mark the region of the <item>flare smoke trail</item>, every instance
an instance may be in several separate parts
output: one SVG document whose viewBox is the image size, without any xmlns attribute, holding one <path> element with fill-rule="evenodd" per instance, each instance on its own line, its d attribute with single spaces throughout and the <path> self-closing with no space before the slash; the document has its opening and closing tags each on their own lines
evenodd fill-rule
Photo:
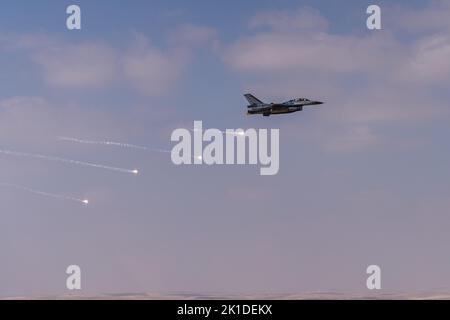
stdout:
<svg viewBox="0 0 450 320">
<path fill-rule="evenodd" d="M 39 154 L 35 154 L 13 151 L 0 149 L 0 153 L 2 154 L 21 157 L 25 157 L 45 160 L 70 164 L 83 166 L 96 168 L 125 173 L 135 174 L 135 175 L 139 173 L 139 171 L 135 169 L 134 170 L 115 167 L 98 164 L 69 159 L 52 156 L 43 155 Z"/>
<path fill-rule="evenodd" d="M 155 148 L 150 148 L 143 146 L 136 145 L 127 143 L 116 142 L 112 141 L 103 141 L 85 140 L 76 138 L 68 137 L 58 137 L 58 140 L 70 142 L 72 142 L 84 144 L 101 145 L 114 146 L 118 147 L 135 149 L 147 151 L 151 151 L 165 153 L 169 153 L 172 151 L 168 150 L 161 149 Z"/>
<path fill-rule="evenodd" d="M 245 135 L 245 132 L 244 131 L 230 132 L 218 130 L 223 134 L 226 135 L 243 136 Z M 188 129 L 189 131 L 194 132 L 194 133 L 200 131 L 196 129 Z"/>
<path fill-rule="evenodd" d="M 6 183 L 1 183 L 0 181 L 0 187 L 12 188 L 15 189 L 20 190 L 34 194 L 46 197 L 59 199 L 77 202 L 80 203 L 87 205 L 90 203 L 87 199 L 80 199 L 68 196 L 57 194 L 50 193 L 42 191 L 37 190 L 30 188 L 14 184 Z"/>
</svg>

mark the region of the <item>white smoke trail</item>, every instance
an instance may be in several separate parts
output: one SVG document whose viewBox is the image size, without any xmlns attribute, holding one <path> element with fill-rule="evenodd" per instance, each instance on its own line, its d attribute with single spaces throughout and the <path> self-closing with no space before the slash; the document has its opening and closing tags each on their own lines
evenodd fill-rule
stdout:
<svg viewBox="0 0 450 320">
<path fill-rule="evenodd" d="M 7 155 L 32 158 L 64 163 L 83 166 L 96 168 L 125 173 L 135 174 L 135 175 L 139 173 L 139 171 L 135 169 L 131 170 L 132 169 L 127 169 L 109 166 L 98 164 L 81 161 L 63 158 L 53 156 L 49 156 L 40 154 L 36 154 L 20 152 L 0 149 L 0 153 Z"/>
<path fill-rule="evenodd" d="M 244 136 L 245 134 L 245 132 L 243 131 L 236 131 L 230 132 L 218 130 L 223 134 L 227 135 L 240 136 Z M 189 131 L 194 132 L 194 133 L 200 131 L 197 129 L 188 129 Z"/>
<path fill-rule="evenodd" d="M 105 141 L 85 140 L 76 138 L 68 137 L 58 137 L 58 140 L 83 144 L 101 145 L 112 146 L 142 150 L 147 151 L 151 151 L 163 153 L 171 153 L 171 151 L 169 150 L 160 149 L 156 148 L 151 148 L 143 146 L 126 143 L 117 142 L 111 141 Z"/>
<path fill-rule="evenodd" d="M 103 145 L 116 146 L 126 148 L 130 148 L 142 150 L 148 150 L 148 148 L 146 147 L 136 145 L 132 144 L 118 142 L 108 141 L 102 141 L 84 140 L 76 138 L 66 137 L 58 137 L 58 140 L 85 144 Z"/>
<path fill-rule="evenodd" d="M 80 199 L 68 196 L 57 194 L 50 193 L 33 189 L 27 187 L 14 184 L 0 182 L 0 187 L 4 187 L 11 188 L 23 191 L 42 196 L 46 197 L 59 199 L 77 202 L 80 203 L 87 205 L 90 203 L 87 199 Z"/>
</svg>

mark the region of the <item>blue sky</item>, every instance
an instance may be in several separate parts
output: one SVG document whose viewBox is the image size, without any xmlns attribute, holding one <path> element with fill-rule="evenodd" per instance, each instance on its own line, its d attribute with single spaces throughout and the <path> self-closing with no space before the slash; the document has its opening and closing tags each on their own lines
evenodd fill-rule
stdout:
<svg viewBox="0 0 450 320">
<path fill-rule="evenodd" d="M 83 293 L 120 292 L 178 292 L 265 293 L 322 291 L 365 292 L 365 269 L 370 263 L 382 266 L 385 292 L 431 290 L 448 286 L 450 261 L 444 254 L 448 241 L 449 179 L 447 138 L 449 134 L 448 83 L 450 79 L 450 7 L 448 1 L 381 1 L 383 31 L 368 31 L 365 24 L 368 1 L 119 1 L 90 1 L 8 1 L 2 4 L 0 23 L 0 148 L 62 157 L 142 170 L 142 175 L 135 177 L 93 169 L 0 154 L 0 182 L 13 183 L 44 191 L 89 198 L 92 205 L 84 207 L 7 188 L 0 189 L 0 296 L 27 294 L 65 294 L 65 267 L 79 263 L 85 276 Z M 280 173 L 274 177 L 261 177 L 256 166 L 175 167 L 166 154 L 67 143 L 56 140 L 61 135 L 96 140 L 108 139 L 159 148 L 171 148 L 170 135 L 173 129 L 192 126 L 194 120 L 203 120 L 205 128 L 280 128 Z M 265 118 L 245 116 L 245 92 L 251 92 L 267 102 L 302 96 L 327 102 L 322 107 L 286 116 Z M 82 31 L 65 30 L 65 6 L 77 2 L 82 8 Z"/>
</svg>

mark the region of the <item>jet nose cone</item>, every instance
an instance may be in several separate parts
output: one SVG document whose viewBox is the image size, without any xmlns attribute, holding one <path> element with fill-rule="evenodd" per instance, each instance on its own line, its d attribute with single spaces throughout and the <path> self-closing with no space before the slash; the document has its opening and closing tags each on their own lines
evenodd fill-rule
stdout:
<svg viewBox="0 0 450 320">
<path fill-rule="evenodd" d="M 320 105 L 324 103 L 324 102 L 319 101 L 315 101 L 316 106 L 317 105 Z"/>
</svg>

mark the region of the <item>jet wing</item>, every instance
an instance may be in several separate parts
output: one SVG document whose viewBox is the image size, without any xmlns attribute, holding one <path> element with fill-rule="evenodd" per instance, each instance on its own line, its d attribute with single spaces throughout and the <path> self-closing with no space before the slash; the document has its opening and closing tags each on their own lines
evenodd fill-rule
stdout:
<svg viewBox="0 0 450 320">
<path fill-rule="evenodd" d="M 259 107 L 258 106 L 257 111 L 262 112 L 270 112 L 272 110 L 273 106 L 269 106 L 271 105 L 267 106 Z"/>
<path fill-rule="evenodd" d="M 288 107 L 288 106 L 281 104 L 276 104 L 272 105 L 269 109 L 270 109 L 274 111 L 282 111 L 287 109 Z"/>
</svg>

